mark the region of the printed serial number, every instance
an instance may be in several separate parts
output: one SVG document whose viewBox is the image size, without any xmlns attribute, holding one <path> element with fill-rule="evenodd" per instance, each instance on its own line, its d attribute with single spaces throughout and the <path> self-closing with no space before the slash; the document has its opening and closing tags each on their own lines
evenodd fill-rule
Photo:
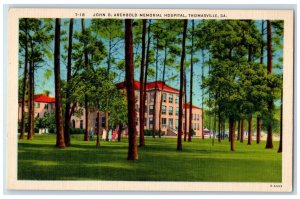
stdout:
<svg viewBox="0 0 300 199">
<path fill-rule="evenodd" d="M 270 185 L 270 187 L 278 188 L 282 188 L 282 185 Z"/>
<path fill-rule="evenodd" d="M 78 17 L 84 17 L 85 15 L 85 13 L 75 13 L 75 16 Z"/>
</svg>

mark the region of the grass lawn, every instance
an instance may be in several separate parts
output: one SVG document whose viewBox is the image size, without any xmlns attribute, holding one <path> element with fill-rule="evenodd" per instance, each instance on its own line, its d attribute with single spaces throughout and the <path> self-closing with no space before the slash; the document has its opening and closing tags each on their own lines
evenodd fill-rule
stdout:
<svg viewBox="0 0 300 199">
<path fill-rule="evenodd" d="M 279 142 L 274 142 L 274 149 L 265 149 L 265 141 L 258 145 L 254 141 L 252 145 L 247 145 L 247 142 L 242 143 L 236 142 L 236 151 L 231 153 L 228 140 L 224 140 L 220 144 L 216 139 L 213 147 L 210 139 L 203 140 L 193 139 L 191 143 L 183 142 L 183 152 L 176 152 L 176 139 L 172 138 L 146 138 L 146 148 L 138 148 L 139 160 L 134 162 L 126 160 L 127 156 L 127 139 L 123 139 L 121 143 L 115 142 L 101 142 L 101 148 L 95 148 L 95 141 L 83 142 L 83 135 L 72 135 L 71 140 L 72 146 L 64 149 L 59 149 L 54 147 L 55 141 L 55 135 L 35 135 L 33 140 L 20 140 L 18 146 L 18 179 L 25 180 L 112 180 L 141 181 L 184 181 L 239 182 L 281 182 L 282 159 L 282 155 L 277 153 L 278 146 Z"/>
</svg>

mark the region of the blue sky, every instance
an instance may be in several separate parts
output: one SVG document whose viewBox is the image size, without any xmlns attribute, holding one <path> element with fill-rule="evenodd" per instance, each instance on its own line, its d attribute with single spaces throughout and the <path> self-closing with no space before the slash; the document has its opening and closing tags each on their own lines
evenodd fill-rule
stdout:
<svg viewBox="0 0 300 199">
<path fill-rule="evenodd" d="M 53 71 L 53 60 L 46 59 L 46 61 L 41 68 L 38 69 L 35 74 L 35 93 L 41 93 L 45 90 L 50 90 L 50 95 L 54 96 L 54 74 L 52 73 L 51 77 L 46 81 L 44 75 L 46 70 L 50 70 Z M 201 51 L 196 51 L 194 57 L 200 60 L 199 62 L 194 64 L 194 70 L 193 93 L 193 104 L 197 106 L 201 106 L 201 98 L 202 92 L 201 85 L 201 81 L 202 61 L 203 59 Z M 167 80 L 167 84 L 175 88 L 179 88 L 179 72 L 174 69 L 175 68 L 168 67 L 166 72 L 166 79 L 177 74 L 178 76 L 175 80 L 171 81 Z M 164 52 L 160 51 L 159 54 L 159 59 L 158 66 L 159 70 L 158 80 L 162 80 L 162 73 Z M 115 58 L 124 59 L 124 43 L 120 41 L 120 44 L 115 48 L 118 48 L 118 54 Z M 66 80 L 66 63 L 63 61 L 61 61 L 61 78 Z M 74 31 L 81 31 L 81 26 L 80 19 L 74 19 Z M 66 30 L 66 37 L 68 34 L 68 23 L 69 19 L 62 19 L 62 30 Z M 188 68 L 186 73 L 187 79 L 187 84 L 188 92 L 187 96 L 189 100 L 190 69 Z M 124 72 L 116 71 L 119 74 L 115 80 L 116 83 L 124 80 Z M 139 66 L 135 66 L 135 79 L 139 80 L 140 75 L 140 70 Z M 276 57 L 282 57 L 282 51 L 277 51 L 274 55 L 276 64 Z M 90 26 L 91 21 L 90 19 L 86 19 L 85 22 L 86 27 Z M 49 48 L 53 53 L 54 45 L 53 41 L 49 47 Z M 261 21 L 256 21 L 259 30 L 261 30 Z M 63 47 L 63 42 L 61 48 L 61 53 L 66 55 L 66 53 Z M 149 77 L 148 82 L 155 80 L 155 77 Z M 204 74 L 205 76 L 208 71 L 208 67 L 205 67 Z M 106 67 L 105 59 L 100 66 Z M 205 53 L 204 60 L 207 61 L 208 57 L 207 53 Z M 186 60 L 190 61 L 190 55 L 186 55 Z M 22 75 L 24 69 L 20 69 L 19 75 Z M 155 69 L 155 62 L 150 67 Z M 104 41 L 105 46 L 109 44 Z M 266 61 L 266 52 L 265 54 L 265 63 Z M 199 20 L 194 23 L 199 23 Z M 140 48 L 137 50 L 140 51 Z M 191 23 L 188 24 L 191 25 Z"/>
</svg>

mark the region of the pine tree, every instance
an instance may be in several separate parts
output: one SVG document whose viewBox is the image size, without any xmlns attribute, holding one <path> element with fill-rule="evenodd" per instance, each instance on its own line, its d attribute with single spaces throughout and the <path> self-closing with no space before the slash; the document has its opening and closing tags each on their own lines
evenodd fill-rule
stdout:
<svg viewBox="0 0 300 199">
<path fill-rule="evenodd" d="M 140 100 L 139 121 L 140 126 L 139 132 L 140 130 L 139 142 L 139 146 L 141 147 L 145 146 L 144 131 L 145 113 L 145 108 L 144 110 L 145 105 L 144 102 L 145 94 L 144 90 L 146 89 L 144 86 L 144 75 L 145 58 L 146 36 L 146 32 L 147 20 L 145 19 L 143 19 L 142 30 L 142 52 L 141 63 L 140 82 Z"/>
<path fill-rule="evenodd" d="M 134 84 L 134 74 L 133 57 L 132 36 L 132 20 L 130 19 L 125 19 L 125 52 L 126 84 L 127 93 L 128 109 L 128 138 L 129 144 L 128 151 L 128 155 L 127 159 L 130 160 L 137 160 L 138 158 L 138 154 L 136 140 L 136 128 L 135 121 L 136 123 L 135 109 L 135 105 Z"/>
<path fill-rule="evenodd" d="M 187 29 L 187 20 L 184 20 L 183 30 L 182 43 L 182 49 L 180 65 L 180 84 L 179 103 L 179 121 L 178 130 L 177 145 L 177 149 L 178 151 L 182 151 L 182 129 L 183 131 L 182 124 L 183 106 L 183 82 L 184 70 L 185 52 L 185 48 Z"/>
<path fill-rule="evenodd" d="M 70 138 L 70 124 L 71 116 L 70 111 L 71 106 L 70 95 L 70 89 L 68 85 L 68 82 L 69 84 L 71 80 L 72 60 L 72 52 L 73 34 L 73 20 L 71 17 L 69 24 L 69 32 L 68 49 L 67 74 L 67 82 L 66 97 L 65 114 L 65 118 L 64 133 L 65 143 L 67 147 L 71 145 Z"/>
<path fill-rule="evenodd" d="M 60 148 L 64 148 L 65 146 L 64 134 L 63 129 L 62 111 L 61 104 L 61 93 L 60 80 L 61 82 L 60 75 L 60 37 L 61 21 L 58 17 L 55 21 L 55 30 L 54 51 L 54 64 L 55 84 L 55 111 L 56 131 L 56 146 Z"/>
</svg>

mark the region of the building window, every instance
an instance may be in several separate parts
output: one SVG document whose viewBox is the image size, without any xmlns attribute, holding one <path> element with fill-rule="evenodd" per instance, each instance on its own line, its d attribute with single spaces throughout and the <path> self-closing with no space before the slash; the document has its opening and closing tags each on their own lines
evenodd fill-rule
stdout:
<svg viewBox="0 0 300 199">
<path fill-rule="evenodd" d="M 163 102 L 166 102 L 166 93 L 164 93 L 163 92 L 162 97 Z"/>
<path fill-rule="evenodd" d="M 197 119 L 199 122 L 200 118 L 200 114 L 197 114 Z"/>
<path fill-rule="evenodd" d="M 173 129 L 173 119 L 171 118 L 169 118 L 169 128 Z"/>
<path fill-rule="evenodd" d="M 144 108 L 144 113 L 147 113 L 147 105 L 145 105 Z"/>
<path fill-rule="evenodd" d="M 145 116 L 144 121 L 144 126 L 147 126 L 147 118 Z"/>
<path fill-rule="evenodd" d="M 178 117 L 179 113 L 179 107 L 176 107 L 176 114 Z"/>
<path fill-rule="evenodd" d="M 102 127 L 105 128 L 106 126 L 106 118 L 104 117 L 102 117 Z"/>
<path fill-rule="evenodd" d="M 136 103 L 135 108 L 136 112 L 139 112 L 139 105 L 137 104 Z"/>
<path fill-rule="evenodd" d="M 173 107 L 171 105 L 169 108 L 169 115 L 173 115 Z"/>
<path fill-rule="evenodd" d="M 135 94 L 135 99 L 137 103 L 139 99 L 139 93 L 137 91 Z"/>
<path fill-rule="evenodd" d="M 179 95 L 176 95 L 175 99 L 175 103 L 178 104 L 179 100 Z"/>
<path fill-rule="evenodd" d="M 36 108 L 40 108 L 40 103 L 38 102 L 36 102 L 35 105 Z"/>
<path fill-rule="evenodd" d="M 197 126 L 197 130 L 201 129 L 198 127 L 200 126 L 198 122 Z"/>
<path fill-rule="evenodd" d="M 45 104 L 45 105 L 44 109 L 48 110 L 48 104 Z"/>
<path fill-rule="evenodd" d="M 139 120 L 138 116 L 137 118 L 136 116 L 136 126 L 138 126 Z"/>
<path fill-rule="evenodd" d="M 154 102 L 154 92 L 152 93 L 150 93 L 150 102 Z"/>
<path fill-rule="evenodd" d="M 173 94 L 169 94 L 169 103 L 173 103 Z"/>
<path fill-rule="evenodd" d="M 177 118 L 175 121 L 175 128 L 178 129 L 178 123 L 179 123 Z"/>
<path fill-rule="evenodd" d="M 98 117 L 96 117 L 95 122 L 95 128 L 97 128 L 98 124 Z"/>
<path fill-rule="evenodd" d="M 162 114 L 165 115 L 166 113 L 166 106 L 162 106 Z"/>
<path fill-rule="evenodd" d="M 162 118 L 162 128 L 166 128 L 167 123 L 165 122 L 167 122 L 166 118 Z"/>
<path fill-rule="evenodd" d="M 72 123 L 72 127 L 75 128 L 75 120 L 73 118 Z"/>
<path fill-rule="evenodd" d="M 149 128 L 153 128 L 153 118 L 149 118 Z"/>
<path fill-rule="evenodd" d="M 149 108 L 149 114 L 152 115 L 153 115 L 153 110 L 154 112 L 153 105 L 150 105 Z"/>
<path fill-rule="evenodd" d="M 83 120 L 80 120 L 80 129 L 83 129 Z"/>
</svg>

